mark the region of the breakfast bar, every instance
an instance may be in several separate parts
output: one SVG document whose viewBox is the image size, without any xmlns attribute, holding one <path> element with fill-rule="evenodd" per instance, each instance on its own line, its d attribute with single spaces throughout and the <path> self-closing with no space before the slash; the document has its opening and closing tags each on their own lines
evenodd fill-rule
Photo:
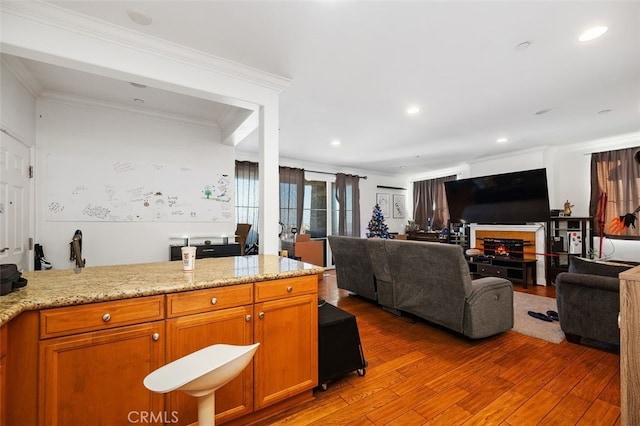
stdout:
<svg viewBox="0 0 640 426">
<path fill-rule="evenodd" d="M 176 391 L 163 395 L 147 391 L 142 382 L 146 375 L 163 365 L 206 346 L 217 343 L 244 345 L 261 342 L 255 358 L 242 374 L 222 388 L 217 395 L 216 419 L 218 423 L 240 424 L 266 416 L 312 398 L 312 390 L 317 384 L 317 279 L 323 268 L 273 255 L 197 259 L 194 272 L 183 272 L 181 262 L 168 262 L 83 268 L 79 274 L 70 269 L 24 273 L 28 286 L 0 298 L 0 325 L 4 342 L 0 381 L 4 424 L 110 424 L 151 423 L 191 424 L 198 418 L 196 401 Z"/>
</svg>

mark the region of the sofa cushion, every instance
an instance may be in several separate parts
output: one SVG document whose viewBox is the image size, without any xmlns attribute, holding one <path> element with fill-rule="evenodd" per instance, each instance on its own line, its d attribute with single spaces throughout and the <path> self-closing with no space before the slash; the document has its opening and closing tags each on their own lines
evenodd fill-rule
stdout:
<svg viewBox="0 0 640 426">
<path fill-rule="evenodd" d="M 574 273 L 594 275 L 613 277 L 618 277 L 618 274 L 633 267 L 634 266 L 622 263 L 602 261 L 598 260 L 588 259 L 580 257 L 571 257 L 570 261 L 569 272 Z"/>
</svg>

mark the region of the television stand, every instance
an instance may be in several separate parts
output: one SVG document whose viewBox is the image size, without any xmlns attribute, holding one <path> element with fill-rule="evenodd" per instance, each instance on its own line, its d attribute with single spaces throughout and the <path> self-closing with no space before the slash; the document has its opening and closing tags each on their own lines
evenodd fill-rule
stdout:
<svg viewBox="0 0 640 426">
<path fill-rule="evenodd" d="M 514 283 L 522 283 L 523 288 L 526 289 L 529 283 L 536 285 L 536 259 L 521 259 L 504 256 L 486 257 L 488 256 L 471 256 L 467 260 L 471 274 L 483 277 L 489 276 L 505 278 Z"/>
</svg>

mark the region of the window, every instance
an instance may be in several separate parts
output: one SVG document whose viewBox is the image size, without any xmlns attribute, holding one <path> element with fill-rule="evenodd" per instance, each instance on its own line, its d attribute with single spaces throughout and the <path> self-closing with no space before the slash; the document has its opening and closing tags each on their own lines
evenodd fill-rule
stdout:
<svg viewBox="0 0 640 426">
<path fill-rule="evenodd" d="M 305 181 L 304 199 L 303 208 L 302 230 L 306 233 L 310 234 L 312 238 L 322 238 L 327 236 L 327 197 L 326 190 L 327 184 L 323 181 Z"/>
<path fill-rule="evenodd" d="M 259 186 L 258 163 L 243 161 L 236 161 L 235 181 L 236 185 L 235 209 L 236 211 L 236 223 L 247 223 L 252 225 L 251 229 L 246 242 L 250 247 L 257 242 L 259 213 Z"/>
<path fill-rule="evenodd" d="M 610 235 L 619 235 L 632 239 L 640 238 L 640 224 L 638 218 L 640 214 L 640 168 L 639 147 L 591 154 L 591 189 L 590 214 L 594 219 L 596 229 Z"/>
<path fill-rule="evenodd" d="M 332 235 L 338 235 L 360 237 L 360 215 L 359 176 L 336 173 L 336 183 L 332 185 Z"/>
<path fill-rule="evenodd" d="M 446 227 L 449 219 L 449 213 L 444 186 L 444 182 L 457 179 L 455 175 L 450 176 L 414 182 L 413 187 L 414 219 L 415 223 L 422 229 L 426 229 L 430 226 L 434 229 L 441 229 Z"/>
<path fill-rule="evenodd" d="M 292 236 L 294 227 L 297 233 L 302 225 L 304 190 L 304 170 L 300 169 L 285 167 L 279 167 L 280 191 L 279 199 L 280 209 L 280 216 L 279 220 L 283 227 L 282 236 L 286 239 Z"/>
</svg>

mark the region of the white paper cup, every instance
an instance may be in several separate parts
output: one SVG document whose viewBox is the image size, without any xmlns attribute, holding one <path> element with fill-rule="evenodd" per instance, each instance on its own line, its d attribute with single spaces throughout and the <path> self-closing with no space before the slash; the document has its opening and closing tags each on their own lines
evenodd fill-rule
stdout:
<svg viewBox="0 0 640 426">
<path fill-rule="evenodd" d="M 183 269 L 185 271 L 193 271 L 195 267 L 196 247 L 182 247 L 181 250 L 182 251 Z"/>
</svg>

